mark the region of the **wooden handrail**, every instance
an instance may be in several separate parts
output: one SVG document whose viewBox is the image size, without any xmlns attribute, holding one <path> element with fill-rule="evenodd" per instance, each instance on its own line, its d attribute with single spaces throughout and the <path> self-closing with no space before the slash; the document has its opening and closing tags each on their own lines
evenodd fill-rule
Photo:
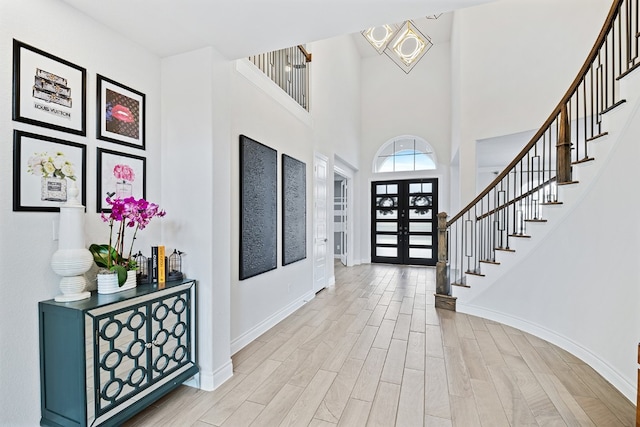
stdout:
<svg viewBox="0 0 640 427">
<path fill-rule="evenodd" d="M 312 60 L 312 54 L 308 52 L 304 46 L 300 45 L 297 46 L 297 47 L 305 57 L 305 61 L 306 63 L 310 63 Z"/>
<path fill-rule="evenodd" d="M 560 114 L 579 87 L 581 83 L 597 58 L 600 50 L 604 44 L 611 29 L 615 19 L 619 13 L 620 7 L 624 0 L 614 0 L 608 15 L 595 43 L 592 48 L 583 65 L 567 91 L 549 117 L 528 143 L 505 169 L 477 196 L 464 208 L 447 222 L 447 226 L 449 226 L 462 217 L 466 212 L 470 210 L 507 176 L 512 169 L 519 163 L 550 127 Z"/>
</svg>

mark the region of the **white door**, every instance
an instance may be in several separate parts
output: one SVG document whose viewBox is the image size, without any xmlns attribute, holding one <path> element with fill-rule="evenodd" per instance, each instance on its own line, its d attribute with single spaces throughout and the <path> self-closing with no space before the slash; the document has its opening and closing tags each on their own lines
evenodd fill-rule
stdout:
<svg viewBox="0 0 640 427">
<path fill-rule="evenodd" d="M 327 239 L 327 158 L 316 154 L 314 161 L 314 281 L 313 289 L 316 293 L 326 287 Z"/>
<path fill-rule="evenodd" d="M 341 207 L 341 222 L 342 226 L 341 233 L 341 249 L 340 258 L 343 265 L 347 266 L 347 234 L 348 228 L 347 205 L 348 202 L 347 197 L 347 183 L 346 179 L 341 181 L 340 191 Z"/>
</svg>

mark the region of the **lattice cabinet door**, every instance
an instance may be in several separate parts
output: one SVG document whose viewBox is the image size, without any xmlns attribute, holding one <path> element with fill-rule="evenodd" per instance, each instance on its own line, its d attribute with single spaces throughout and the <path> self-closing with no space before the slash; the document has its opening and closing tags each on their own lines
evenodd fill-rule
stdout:
<svg viewBox="0 0 640 427">
<path fill-rule="evenodd" d="M 182 367 L 192 359 L 191 343 L 192 339 L 191 331 L 189 327 L 190 307 L 189 294 L 185 292 L 166 297 L 154 302 L 150 305 L 150 333 L 152 337 L 149 357 L 151 361 L 150 378 L 154 381 L 167 375 Z"/>
<path fill-rule="evenodd" d="M 90 311 L 88 315 L 92 322 L 92 327 L 87 329 L 95 332 L 95 337 L 92 341 L 93 348 L 88 354 L 94 355 L 87 362 L 87 375 L 91 398 L 88 402 L 88 412 L 98 417 L 107 413 L 130 397 L 149 386 L 148 358 L 149 359 L 148 302 L 133 305 L 114 312 L 108 312 L 94 316 Z"/>
</svg>

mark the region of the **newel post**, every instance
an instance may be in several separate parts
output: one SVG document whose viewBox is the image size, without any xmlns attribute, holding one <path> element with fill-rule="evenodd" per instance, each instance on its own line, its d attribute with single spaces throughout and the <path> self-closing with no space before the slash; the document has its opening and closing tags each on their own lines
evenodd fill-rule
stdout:
<svg viewBox="0 0 640 427">
<path fill-rule="evenodd" d="M 571 160 L 571 140 L 569 119 L 566 104 L 561 107 L 558 139 L 557 146 L 557 184 L 568 183 L 572 181 Z"/>
<path fill-rule="evenodd" d="M 447 262 L 448 256 L 447 221 L 447 214 L 442 212 L 437 215 L 438 219 L 438 260 L 436 266 L 436 284 L 435 307 L 455 311 L 456 307 L 456 297 L 451 297 L 451 287 L 449 278 Z"/>
</svg>

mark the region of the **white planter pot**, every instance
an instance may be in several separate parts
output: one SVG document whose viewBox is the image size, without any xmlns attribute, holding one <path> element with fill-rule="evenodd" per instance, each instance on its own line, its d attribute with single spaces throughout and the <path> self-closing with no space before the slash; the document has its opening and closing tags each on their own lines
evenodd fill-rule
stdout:
<svg viewBox="0 0 640 427">
<path fill-rule="evenodd" d="M 137 284 L 136 279 L 136 271 L 132 270 L 127 272 L 127 279 L 122 286 L 118 286 L 117 274 L 114 273 L 110 274 L 97 274 L 97 292 L 100 294 L 110 294 L 135 288 Z"/>
</svg>

